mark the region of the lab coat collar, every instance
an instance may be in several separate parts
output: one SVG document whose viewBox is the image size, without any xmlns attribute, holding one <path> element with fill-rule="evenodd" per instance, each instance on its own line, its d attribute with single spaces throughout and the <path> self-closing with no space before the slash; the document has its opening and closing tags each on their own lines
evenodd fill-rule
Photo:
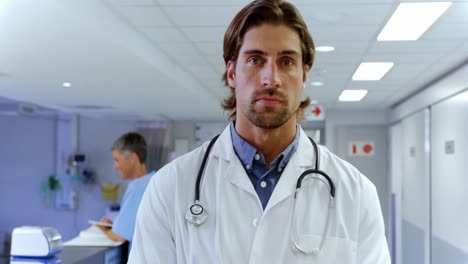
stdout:
<svg viewBox="0 0 468 264">
<path fill-rule="evenodd" d="M 222 169 L 225 170 L 223 174 L 224 178 L 239 188 L 257 197 L 261 209 L 261 204 L 259 199 L 253 186 L 239 159 L 235 153 L 232 141 L 230 129 L 229 124 L 221 134 L 216 143 L 213 147 L 212 154 L 213 156 L 223 160 L 228 166 Z"/>
<path fill-rule="evenodd" d="M 315 160 L 313 147 L 310 141 L 305 133 L 301 127 L 297 126 L 299 130 L 300 134 L 299 143 L 295 153 L 292 157 L 298 156 L 296 166 L 303 167 L 310 167 L 314 165 Z M 213 155 L 229 162 L 234 160 L 238 158 L 234 151 L 231 135 L 229 124 L 221 134 L 217 141 L 218 141 L 213 147 L 212 151 Z M 297 155 L 298 152 L 301 155 Z"/>
<path fill-rule="evenodd" d="M 291 158 L 289 162 L 281 176 L 264 211 L 265 213 L 271 208 L 293 194 L 294 194 L 297 181 L 301 173 L 307 169 L 312 168 L 315 164 L 315 156 L 313 146 L 302 128 L 299 125 L 300 133 L 299 143 L 296 152 Z M 224 177 L 233 184 L 238 187 L 258 197 L 250 181 L 248 176 L 234 151 L 229 126 L 227 126 L 218 139 L 218 142 L 213 146 L 212 155 L 226 161 L 229 165 Z M 260 199 L 259 201 L 258 199 L 260 207 L 261 207 Z"/>
</svg>

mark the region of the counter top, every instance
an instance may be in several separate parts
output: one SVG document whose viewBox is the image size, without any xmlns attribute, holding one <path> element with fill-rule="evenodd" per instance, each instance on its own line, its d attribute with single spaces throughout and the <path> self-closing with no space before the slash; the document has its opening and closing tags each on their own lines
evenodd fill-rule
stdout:
<svg viewBox="0 0 468 264">
<path fill-rule="evenodd" d="M 63 250 L 55 256 L 60 259 L 62 264 L 118 264 L 127 263 L 128 253 L 128 242 L 116 247 L 87 246 L 65 246 Z M 0 257 L 0 264 L 9 264 L 9 256 Z"/>
</svg>

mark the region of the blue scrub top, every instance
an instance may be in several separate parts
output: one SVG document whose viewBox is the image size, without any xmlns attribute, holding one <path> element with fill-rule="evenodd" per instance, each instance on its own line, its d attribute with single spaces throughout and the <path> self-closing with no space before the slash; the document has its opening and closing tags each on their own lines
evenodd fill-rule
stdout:
<svg viewBox="0 0 468 264">
<path fill-rule="evenodd" d="M 145 190 L 152 176 L 155 172 L 154 171 L 144 176 L 134 180 L 129 183 L 126 191 L 122 199 L 120 211 L 113 224 L 112 230 L 117 234 L 124 238 L 131 243 L 133 237 L 135 226 L 136 216 L 138 208 Z"/>
</svg>

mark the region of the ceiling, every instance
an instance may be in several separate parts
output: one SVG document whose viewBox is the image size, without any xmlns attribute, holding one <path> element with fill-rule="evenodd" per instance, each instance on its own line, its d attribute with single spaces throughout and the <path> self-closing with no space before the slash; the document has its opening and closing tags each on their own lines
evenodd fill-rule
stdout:
<svg viewBox="0 0 468 264">
<path fill-rule="evenodd" d="M 32 103 L 67 112 L 75 112 L 106 117 L 118 115 L 127 115 L 144 118 L 178 120 L 192 119 L 201 120 L 220 120 L 226 118 L 219 105 L 228 92 L 221 82 L 224 65 L 222 57 L 222 43 L 224 32 L 232 18 L 248 1 L 242 0 L 50 0 L 0 0 L 0 96 L 14 100 Z M 402 42 L 376 42 L 377 36 L 400 2 L 395 0 L 290 0 L 299 8 L 317 45 L 332 45 L 337 49 L 330 53 L 318 53 L 308 80 L 322 80 L 326 85 L 318 87 L 308 85 L 303 92 L 329 110 L 381 110 L 389 108 L 459 65 L 468 58 L 468 0 L 453 1 L 452 5 L 419 40 Z M 391 61 L 396 64 L 381 81 L 352 81 L 351 77 L 360 63 L 365 62 Z M 368 95 L 360 102 L 339 102 L 338 97 L 343 89 L 363 89 L 369 89 Z M 72 87 L 62 87 L 63 81 L 72 83 Z"/>
</svg>

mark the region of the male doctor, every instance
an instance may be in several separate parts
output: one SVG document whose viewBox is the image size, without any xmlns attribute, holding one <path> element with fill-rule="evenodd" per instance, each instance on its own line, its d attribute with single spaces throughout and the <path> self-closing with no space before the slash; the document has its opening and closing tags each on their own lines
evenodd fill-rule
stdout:
<svg viewBox="0 0 468 264">
<path fill-rule="evenodd" d="M 319 169 L 329 175 L 331 182 L 319 174 L 310 174 L 303 179 L 301 188 L 295 196 L 296 184 L 301 174 L 317 165 L 315 151 L 312 143 L 297 123 L 309 103 L 309 97 L 301 102 L 301 95 L 307 81 L 307 74 L 313 63 L 315 48 L 307 27 L 297 9 L 288 2 L 277 0 L 258 0 L 250 3 L 235 16 L 224 36 L 225 83 L 230 87 L 231 96 L 223 101 L 223 108 L 231 113 L 232 121 L 208 151 L 208 143 L 166 165 L 152 179 L 145 193 L 138 211 L 136 227 L 129 263 L 253 263 L 305 263 L 390 264 L 390 259 L 384 232 L 384 225 L 376 189 L 372 183 L 351 165 L 331 153 L 323 145 L 318 148 Z M 194 201 L 197 178 L 204 156 L 208 152 L 201 180 L 198 201 Z M 335 189 L 334 197 L 330 194 Z"/>
</svg>

